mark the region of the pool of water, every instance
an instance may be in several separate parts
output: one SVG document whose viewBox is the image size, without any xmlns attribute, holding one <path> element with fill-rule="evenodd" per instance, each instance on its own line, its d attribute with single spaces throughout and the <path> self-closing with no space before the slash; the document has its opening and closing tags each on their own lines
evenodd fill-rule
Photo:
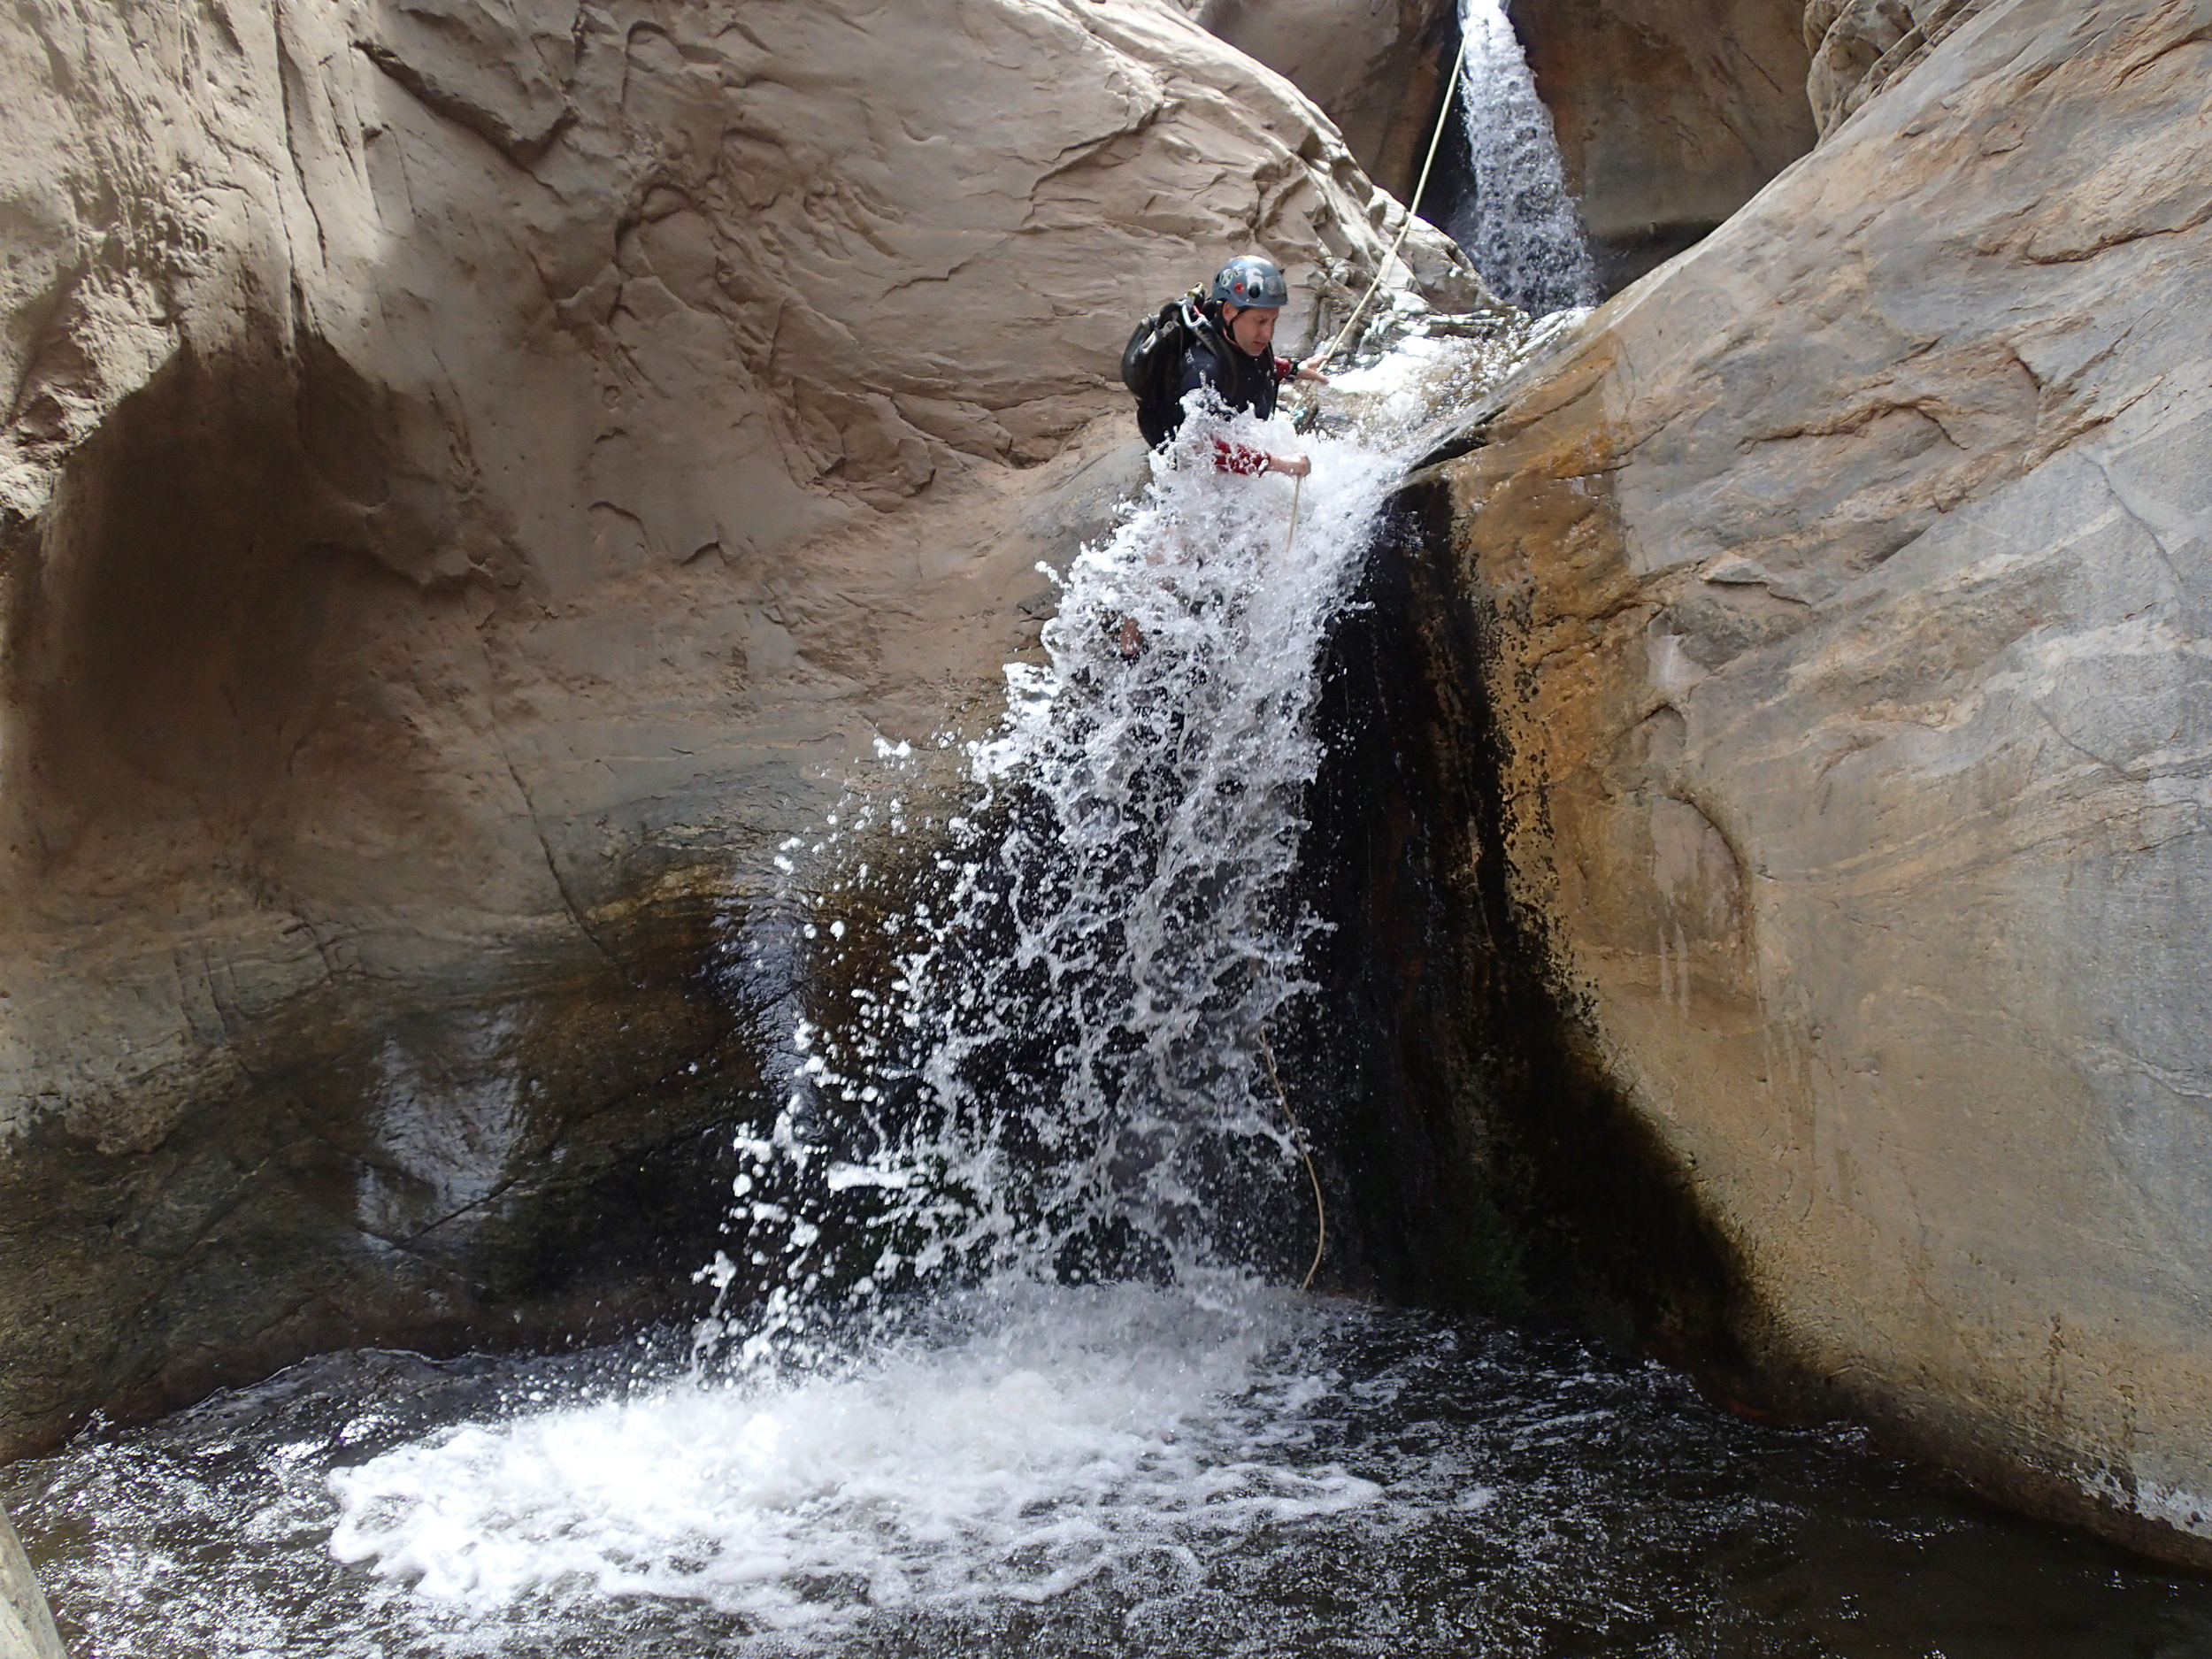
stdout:
<svg viewBox="0 0 2212 1659">
<path fill-rule="evenodd" d="M 1568 1340 L 1252 1288 L 1233 1294 L 1018 1284 L 941 1301 L 802 1367 L 703 1376 L 638 1347 L 541 1360 L 434 1362 L 384 1351 L 326 1356 L 138 1432 L 93 1433 L 57 1455 L 0 1471 L 5 1495 L 77 1655 L 2212 1655 L 2212 1584 L 2166 1575 L 2085 1539 L 2009 1520 L 1876 1456 L 1849 1433 L 1772 1431 L 1713 1410 L 1677 1375 Z"/>
</svg>

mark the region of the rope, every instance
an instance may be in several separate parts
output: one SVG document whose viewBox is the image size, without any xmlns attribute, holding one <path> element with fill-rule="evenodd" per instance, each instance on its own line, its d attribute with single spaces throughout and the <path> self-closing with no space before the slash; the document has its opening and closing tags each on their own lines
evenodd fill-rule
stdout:
<svg viewBox="0 0 2212 1659">
<path fill-rule="evenodd" d="M 1294 477 L 1294 494 L 1290 514 L 1289 529 L 1285 546 L 1284 557 L 1287 558 L 1294 546 L 1299 515 L 1300 498 L 1302 484 L 1302 474 Z"/>
<path fill-rule="evenodd" d="M 1467 33 L 1463 24 L 1460 43 L 1437 123 L 1413 196 L 1406 207 L 1404 222 L 1386 255 L 1378 265 L 1375 277 L 1330 346 L 1314 363 L 1317 370 L 1334 357 L 1375 295 L 1415 222 L 1415 212 L 1426 185 L 1459 83 L 1468 46 Z"/>
<path fill-rule="evenodd" d="M 1290 1109 L 1264 1025 L 1259 1032 L 1262 1056 L 1286 1121 L 1291 1126 L 1294 1141 L 1304 1163 L 1311 1185 L 1317 1215 L 1317 1240 L 1313 1258 L 1301 1286 L 1302 1294 L 1309 1290 L 1320 1265 L 1325 1244 L 1325 1213 L 1321 1186 L 1302 1128 Z"/>
</svg>

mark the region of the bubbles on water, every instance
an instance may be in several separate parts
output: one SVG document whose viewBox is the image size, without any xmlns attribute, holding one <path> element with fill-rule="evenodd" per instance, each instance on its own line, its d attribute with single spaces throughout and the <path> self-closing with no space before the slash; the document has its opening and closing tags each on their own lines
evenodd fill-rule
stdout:
<svg viewBox="0 0 2212 1659">
<path fill-rule="evenodd" d="M 1223 1308 L 1170 1288 L 1027 1286 L 948 1298 L 817 1371 L 703 1383 L 610 1353 L 493 1364 L 372 1353 L 329 1356 L 149 1429 L 0 1471 L 73 1653 L 113 1659 L 514 1655 L 516 1659 L 1023 1654 L 1206 1659 L 1298 1654 L 2002 1654 L 2012 1659 L 2201 1652 L 2212 1636 L 2212 1594 L 2068 1534 L 2024 1526 L 1928 1489 L 1837 1436 L 1766 1431 L 1702 1406 L 1681 1379 L 1568 1341 L 1263 1291 Z M 322 1548 L 335 1526 L 355 1563 Z"/>
<path fill-rule="evenodd" d="M 367 1561 L 429 1599 L 494 1613 L 511 1606 L 650 1594 L 695 1600 L 769 1630 L 841 1623 L 870 1610 L 1052 1596 L 1167 1540 L 1180 1547 L 1368 1503 L 1379 1489 L 1329 1465 L 1302 1468 L 1255 1459 L 1216 1402 L 1248 1386 L 1256 1355 L 1298 1330 L 1302 1318 L 1279 1293 L 1215 1308 L 1135 1286 L 1048 1288 L 1030 1284 L 937 1302 L 910 1327 L 821 1371 L 718 1383 L 691 1378 L 647 1394 L 452 1431 L 333 1477 L 342 1515 L 331 1545 L 341 1561 Z"/>
</svg>

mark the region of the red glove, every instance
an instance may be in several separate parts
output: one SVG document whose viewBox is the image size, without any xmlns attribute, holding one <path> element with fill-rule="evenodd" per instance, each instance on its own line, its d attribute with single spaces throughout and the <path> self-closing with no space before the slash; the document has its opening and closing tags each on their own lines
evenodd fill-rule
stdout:
<svg viewBox="0 0 2212 1659">
<path fill-rule="evenodd" d="M 1255 475 L 1266 471 L 1269 459 L 1267 453 L 1216 436 L 1213 440 L 1215 450 L 1215 465 L 1217 472 L 1246 476 Z"/>
</svg>

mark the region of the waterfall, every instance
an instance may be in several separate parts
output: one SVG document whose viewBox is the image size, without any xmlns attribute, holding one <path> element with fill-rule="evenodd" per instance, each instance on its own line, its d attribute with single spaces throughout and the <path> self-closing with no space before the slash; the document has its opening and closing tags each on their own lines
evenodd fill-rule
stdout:
<svg viewBox="0 0 2212 1659">
<path fill-rule="evenodd" d="M 1135 1278 L 1189 1286 L 1244 1280 L 1311 1237 L 1311 1214 L 1293 1184 L 1294 1132 L 1263 1060 L 1266 1026 L 1303 987 L 1298 964 L 1310 922 L 1285 895 L 1303 827 L 1302 794 L 1319 760 L 1310 723 L 1325 630 L 1348 595 L 1394 469 L 1387 457 L 1346 440 L 1318 438 L 1296 535 L 1290 534 L 1291 480 L 1217 474 L 1208 451 L 1160 456 L 1150 490 L 1110 539 L 1077 557 L 1042 639 L 1047 662 L 1010 666 L 1007 716 L 995 734 L 967 746 L 967 797 L 928 816 L 910 796 L 911 756 L 892 751 L 821 841 L 800 895 L 812 1000 L 795 1021 L 787 1099 L 773 1125 L 741 1143 L 741 1251 L 716 1263 L 716 1281 L 744 1305 L 743 1356 L 774 1359 L 805 1333 L 920 1283 L 972 1283 L 998 1276 L 1072 1282 Z M 1194 421 L 1177 451 L 1213 442 Z M 1246 421 L 1232 435 L 1282 447 Z M 730 1328 L 718 1317 L 702 1333 L 710 1348 Z"/>
<path fill-rule="evenodd" d="M 733 935 L 732 949 L 802 965 L 780 1099 L 747 1135 L 720 1317 L 691 1351 L 678 1334 L 577 1354 L 439 1363 L 391 1350 L 330 1355 L 159 1423 L 11 1466 L 5 1497 L 80 1652 L 130 1659 L 187 1653 L 524 1659 L 703 1654 L 773 1659 L 979 1652 L 1216 1659 L 1225 1654 L 1629 1652 L 2019 1649 L 2019 1584 L 2038 1585 L 2035 1629 L 2094 1630 L 2146 1653 L 2212 1627 L 2212 1601 L 1923 1495 L 1855 1442 L 1730 1424 L 1663 1370 L 1578 1344 L 1291 1291 L 1312 1235 L 1262 1045 L 1267 1025 L 1303 1018 L 1299 956 L 1314 925 L 1287 892 L 1317 753 L 1311 724 L 1325 634 L 1354 591 L 1397 465 L 1436 435 L 1381 427 L 1469 405 L 1543 329 L 1493 353 L 1447 328 L 1337 382 L 1368 440 L 1317 438 L 1294 539 L 1287 480 L 1217 476 L 1197 430 L 1108 541 L 1075 558 L 1040 663 L 1010 669 L 1006 717 L 984 741 L 942 749 L 959 781 L 891 743 L 820 830 L 780 849 L 790 912 Z M 1928 1575 L 1965 1590 L 1932 1613 Z"/>
<path fill-rule="evenodd" d="M 332 1476 L 334 1555 L 416 1586 L 423 1617 L 511 1632 L 638 1594 L 711 1608 L 768 1629 L 840 1628 L 885 1607 L 1027 1601 L 1135 1573 L 1196 1532 L 1228 1540 L 1373 1504 L 1381 1488 L 1272 1440 L 1271 1415 L 1234 1403 L 1302 1384 L 1263 1381 L 1268 1357 L 1335 1317 L 1286 1288 L 1314 1245 L 1314 1216 L 1265 1034 L 1306 990 L 1299 963 L 1315 922 L 1288 892 L 1321 748 L 1311 726 L 1327 633 L 1356 588 L 1386 499 L 1423 436 L 1406 429 L 1408 408 L 1449 409 L 1507 367 L 1508 345 L 1419 337 L 1341 386 L 1371 410 L 1369 440 L 1191 420 L 1112 535 L 1073 558 L 1038 663 L 1009 666 L 1005 716 L 987 737 L 955 749 L 961 782 L 949 794 L 930 750 L 887 743 L 820 830 L 779 850 L 793 941 L 754 939 L 764 961 L 795 948 L 800 966 L 779 1110 L 741 1137 L 731 1243 L 705 1272 L 722 1298 L 698 1332 L 688 1374 L 603 1396 L 405 1444 Z M 1213 466 L 1215 438 L 1312 456 L 1310 479 L 1222 474 Z"/>
<path fill-rule="evenodd" d="M 1593 262 L 1574 201 L 1567 188 L 1555 133 L 1502 0 L 1462 0 L 1461 22 L 1467 46 L 1460 90 L 1472 174 L 1472 194 L 1454 216 L 1450 230 L 1496 295 L 1534 316 L 1594 303 L 1598 294 Z"/>
</svg>

